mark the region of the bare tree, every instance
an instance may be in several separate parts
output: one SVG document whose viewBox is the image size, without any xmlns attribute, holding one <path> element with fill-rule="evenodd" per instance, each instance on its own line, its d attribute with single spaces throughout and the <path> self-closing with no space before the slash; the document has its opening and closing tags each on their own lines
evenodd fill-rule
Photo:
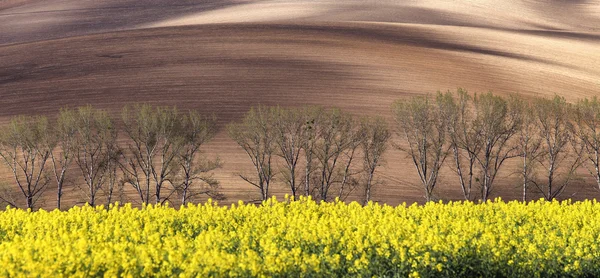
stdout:
<svg viewBox="0 0 600 278">
<path fill-rule="evenodd" d="M 537 123 L 532 104 L 515 98 L 514 106 L 521 115 L 522 123 L 521 127 L 518 131 L 516 145 L 521 158 L 521 166 L 520 175 L 522 179 L 522 200 L 527 202 L 527 195 L 528 189 L 534 179 L 535 170 L 535 166 L 541 153 L 540 148 L 542 141 L 537 130 L 538 130 Z"/>
<path fill-rule="evenodd" d="M 538 161 L 542 167 L 546 169 L 546 178 L 544 182 L 533 181 L 534 185 L 539 188 L 547 200 L 552 200 L 559 196 L 565 189 L 574 176 L 577 169 L 581 164 L 582 159 L 581 156 L 582 148 L 574 143 L 573 126 L 570 117 L 573 110 L 563 97 L 556 96 L 552 99 L 539 98 L 535 100 L 534 105 L 536 120 L 542 140 L 541 155 Z M 566 165 L 566 170 L 563 174 L 562 181 L 559 181 L 560 174 L 559 169 Z"/>
<path fill-rule="evenodd" d="M 282 158 L 285 163 L 284 178 L 291 191 L 293 198 L 296 199 L 298 195 L 297 193 L 299 186 L 297 179 L 298 173 L 298 164 L 300 160 L 302 147 L 306 145 L 310 137 L 306 135 L 310 130 L 306 127 L 309 120 L 304 114 L 302 110 L 294 108 L 285 108 L 277 107 L 273 109 L 273 130 L 275 134 L 275 143 L 277 147 L 276 154 Z"/>
<path fill-rule="evenodd" d="M 316 146 L 319 136 L 319 126 L 323 118 L 324 109 L 320 107 L 309 106 L 303 108 L 302 113 L 305 117 L 304 134 L 307 137 L 303 141 L 302 149 L 304 153 L 305 162 L 304 177 L 303 181 L 304 187 L 304 196 L 311 196 L 314 189 L 311 185 L 314 178 L 312 174 L 316 171 L 316 158 L 315 154 L 316 150 Z"/>
<path fill-rule="evenodd" d="M 61 109 L 54 126 L 54 136 L 49 137 L 47 142 L 49 150 L 56 150 L 50 152 L 50 160 L 52 164 L 53 173 L 57 186 L 57 208 L 61 210 L 61 201 L 63 193 L 63 188 L 65 181 L 67 171 L 71 164 L 74 157 L 74 152 L 76 140 L 77 126 L 77 116 L 76 111 L 69 109 Z"/>
<path fill-rule="evenodd" d="M 10 206 L 16 208 L 17 206 L 18 193 L 20 193 L 21 192 L 17 192 L 11 188 L 12 187 L 3 181 L 1 182 L 0 183 L 0 204 L 1 208 L 5 208 L 5 206 Z"/>
<path fill-rule="evenodd" d="M 430 201 L 439 177 L 439 172 L 448 154 L 447 140 L 448 120 L 447 116 L 456 117 L 456 114 L 446 115 L 440 107 L 431 102 L 428 96 L 418 96 L 410 99 L 397 101 L 393 106 L 393 110 L 397 126 L 397 133 L 407 141 L 409 147 L 404 147 L 398 143 L 396 147 L 409 154 L 416 169 L 425 192 L 425 200 Z M 446 110 L 457 114 L 456 106 L 453 101 L 452 96 L 440 95 L 437 100 L 438 105 L 447 105 L 455 110 Z M 458 138 L 453 146 L 457 155 L 458 150 Z"/>
<path fill-rule="evenodd" d="M 183 144 L 183 136 L 181 136 L 181 121 L 180 116 L 176 108 L 162 107 L 154 107 L 148 104 L 124 108 L 122 114 L 124 129 L 129 139 L 128 150 L 129 154 L 125 156 L 125 161 L 121 168 L 124 174 L 124 182 L 130 184 L 137 191 L 142 203 L 149 203 L 152 190 L 152 184 L 156 204 L 164 203 L 175 190 L 175 188 L 165 196 L 161 194 L 168 184 L 172 184 L 173 175 L 177 166 L 175 161 Z"/>
<path fill-rule="evenodd" d="M 480 139 L 481 133 L 474 124 L 473 106 L 472 97 L 466 89 L 458 88 L 456 94 L 456 98 L 450 90 L 444 94 L 438 93 L 438 102 L 444 119 L 448 120 L 448 132 L 450 144 L 450 149 L 453 155 L 454 163 L 453 171 L 457 174 L 465 200 L 472 200 L 472 195 L 473 183 L 476 170 L 477 154 L 483 149 L 482 142 Z"/>
<path fill-rule="evenodd" d="M 123 201 L 124 194 L 124 187 L 122 182 L 119 182 L 119 178 L 118 171 L 120 167 L 123 156 L 123 151 L 119 145 L 117 140 L 108 140 L 106 143 L 106 149 L 108 157 L 106 168 L 106 172 L 107 178 L 105 185 L 101 188 L 104 194 L 105 202 L 107 210 L 114 200 L 115 194 L 119 197 L 119 201 Z"/>
<path fill-rule="evenodd" d="M 166 183 L 173 185 L 172 176 L 177 166 L 175 162 L 184 144 L 184 138 L 182 135 L 181 122 L 181 118 L 176 108 L 161 107 L 157 107 L 156 112 L 158 117 L 159 127 L 157 134 L 157 142 L 159 158 L 158 162 L 151 160 L 154 163 L 151 163 L 152 176 L 155 184 L 155 204 L 161 204 L 168 200 L 171 195 L 177 191 L 173 186 L 170 193 L 163 198 L 161 194 Z M 152 146 L 152 143 L 147 144 Z"/>
<path fill-rule="evenodd" d="M 122 113 L 122 119 L 124 123 L 126 133 L 131 140 L 128 146 L 129 153 L 125 155 L 125 158 L 121 168 L 123 172 L 123 183 L 131 185 L 135 189 L 139 196 L 142 203 L 149 203 L 151 192 L 150 188 L 151 184 L 152 167 L 152 163 L 157 151 L 158 138 L 158 118 L 154 114 L 153 108 L 149 105 L 139 105 L 133 108 L 124 107 Z"/>
<path fill-rule="evenodd" d="M 189 111 L 189 113 L 183 117 L 182 132 L 184 139 L 182 148 L 179 154 L 178 162 L 182 179 L 179 189 L 183 206 L 192 198 L 197 195 L 204 194 L 214 198 L 221 199 L 224 197 L 218 192 L 219 182 L 213 176 L 207 173 L 222 166 L 219 159 L 212 161 L 204 158 L 200 148 L 217 134 L 216 117 L 204 117 L 195 111 Z M 193 185 L 200 184 L 196 186 Z"/>
<path fill-rule="evenodd" d="M 366 174 L 365 197 L 363 205 L 365 205 L 370 201 L 371 197 L 372 186 L 374 185 L 374 178 L 377 167 L 381 165 L 383 155 L 387 149 L 388 142 L 391 137 L 391 133 L 388 128 L 388 126 L 384 119 L 379 117 L 372 119 L 364 119 L 361 123 L 361 130 L 360 134 L 361 140 L 361 144 L 363 155 L 363 168 Z"/>
<path fill-rule="evenodd" d="M 95 109 L 88 105 L 88 106 L 78 108 L 76 118 L 77 122 L 76 141 L 74 145 L 75 162 L 78 166 L 83 176 L 86 186 L 83 191 L 87 194 L 89 205 L 95 206 L 97 201 L 98 193 L 110 180 L 112 155 L 111 150 L 117 139 L 118 132 L 106 111 Z"/>
<path fill-rule="evenodd" d="M 244 174 L 239 175 L 243 180 L 258 188 L 260 191 L 262 201 L 270 197 L 269 192 L 270 186 L 275 175 L 273 159 L 275 152 L 275 145 L 276 137 L 273 131 L 273 114 L 271 108 L 262 106 L 250 109 L 240 123 L 232 123 L 228 125 L 228 131 L 229 135 L 237 144 L 241 146 L 253 163 L 256 173 L 256 180 Z"/>
<path fill-rule="evenodd" d="M 482 179 L 480 180 L 482 202 L 488 200 L 490 194 L 496 177 L 501 167 L 507 159 L 519 156 L 517 150 L 518 146 L 509 142 L 521 127 L 522 122 L 521 115 L 518 108 L 518 101 L 512 97 L 510 103 L 502 98 L 491 93 L 484 94 L 476 95 L 473 100 L 474 106 L 474 119 L 473 126 L 479 135 L 476 138 L 481 142 L 475 142 L 475 145 L 481 146 L 481 151 L 470 153 L 475 157 L 481 171 Z M 472 148 L 466 147 L 465 149 L 470 152 Z"/>
<path fill-rule="evenodd" d="M 314 154 L 317 160 L 320 173 L 318 190 L 320 200 L 328 201 L 330 188 L 337 182 L 339 182 L 339 177 L 343 175 L 339 173 L 340 165 L 345 165 L 343 159 L 344 153 L 353 147 L 358 146 L 359 137 L 357 135 L 359 128 L 352 116 L 338 109 L 330 109 L 324 114 L 323 118 L 317 127 L 319 136 L 314 149 Z"/>
<path fill-rule="evenodd" d="M 341 164 L 341 169 L 340 173 L 341 177 L 339 188 L 338 199 L 345 200 L 360 184 L 359 177 L 355 177 L 359 174 L 362 173 L 362 169 L 355 170 L 354 164 L 357 153 L 363 142 L 364 137 L 363 137 L 361 126 L 357 129 L 352 129 L 350 133 L 348 134 L 349 142 L 346 148 L 342 153 L 340 166 Z"/>
<path fill-rule="evenodd" d="M 583 164 L 589 172 L 595 179 L 597 183 L 598 189 L 600 189 L 600 102 L 595 95 L 593 98 L 589 99 L 586 98 L 577 102 L 576 106 L 575 121 L 576 125 L 575 134 L 582 146 L 584 151 L 585 157 L 588 163 Z"/>
<path fill-rule="evenodd" d="M 44 116 L 32 117 L 18 116 L 11 119 L 10 123 L 3 129 L 0 135 L 0 155 L 10 170 L 20 191 L 25 199 L 25 204 L 28 209 L 33 209 L 35 204 L 40 198 L 50 179 L 46 172 L 46 164 L 50 156 L 52 150 L 48 149 L 48 136 L 51 136 L 48 121 Z M 8 198 L 0 197 L 5 202 L 17 208 L 17 205 Z"/>
<path fill-rule="evenodd" d="M 226 198 L 219 190 L 220 185 L 219 181 L 215 179 L 211 171 L 222 167 L 222 163 L 218 158 L 214 160 L 209 160 L 204 157 L 199 157 L 190 165 L 186 165 L 182 172 L 184 181 L 182 182 L 178 188 L 181 196 L 181 201 L 184 206 L 187 203 L 194 200 L 197 196 L 204 195 L 216 200 L 222 200 Z"/>
</svg>

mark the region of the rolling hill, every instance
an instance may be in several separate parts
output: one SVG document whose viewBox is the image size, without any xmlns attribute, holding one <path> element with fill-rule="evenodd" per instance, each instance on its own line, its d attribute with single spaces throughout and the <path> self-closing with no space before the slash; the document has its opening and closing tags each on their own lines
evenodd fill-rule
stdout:
<svg viewBox="0 0 600 278">
<path fill-rule="evenodd" d="M 240 118 L 251 106 L 259 104 L 291 106 L 310 104 L 340 107 L 358 115 L 381 115 L 391 119 L 390 105 L 395 99 L 461 87 L 478 92 L 491 90 L 499 94 L 518 93 L 527 96 L 544 96 L 563 95 L 569 100 L 600 95 L 600 1 L 540 1 L 530 0 L 490 1 L 460 1 L 438 0 L 414 1 L 294 1 L 224 0 L 184 1 L 82 0 L 5 0 L 0 3 L 0 117 L 3 121 L 16 114 L 54 114 L 61 108 L 89 104 L 115 112 L 128 103 L 143 102 L 197 109 L 203 112 L 216 114 L 221 125 Z M 249 170 L 250 164 L 242 150 L 222 130 L 206 150 L 209 156 L 219 156 L 226 164 L 216 174 L 230 203 L 239 199 L 254 200 L 259 194 L 236 176 L 236 172 Z M 412 166 L 404 153 L 389 151 L 380 175 L 386 182 L 375 193 L 374 199 L 392 204 L 423 200 Z M 494 195 L 515 199 L 519 194 L 513 185 L 516 178 L 508 168 Z M 454 177 L 447 172 L 438 191 L 439 198 L 456 199 L 461 197 Z M 564 195 L 575 198 L 596 197 L 600 195 L 590 187 L 576 184 Z M 277 185 L 274 193 L 283 194 L 286 188 Z M 74 191 L 69 196 L 78 197 Z"/>
</svg>

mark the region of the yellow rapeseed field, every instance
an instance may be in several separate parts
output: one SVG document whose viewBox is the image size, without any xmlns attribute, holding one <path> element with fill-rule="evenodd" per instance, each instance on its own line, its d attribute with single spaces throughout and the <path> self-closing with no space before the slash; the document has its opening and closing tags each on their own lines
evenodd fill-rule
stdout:
<svg viewBox="0 0 600 278">
<path fill-rule="evenodd" d="M 76 207 L 66 211 L 42 211 L 30 212 L 18 209 L 8 209 L 0 214 L 0 277 L 148 277 L 213 277 L 330 276 L 466 277 L 481 276 L 529 277 L 600 276 L 600 204 L 595 201 L 571 202 L 505 202 L 498 200 L 482 204 L 468 202 L 442 203 L 393 207 L 371 203 L 364 207 L 356 203 L 346 204 L 342 202 L 320 203 L 307 199 L 278 201 L 273 198 L 259 206 L 240 203 L 229 207 L 221 207 L 212 202 L 175 209 L 167 206 L 135 208 L 129 205 L 106 208 Z"/>
</svg>

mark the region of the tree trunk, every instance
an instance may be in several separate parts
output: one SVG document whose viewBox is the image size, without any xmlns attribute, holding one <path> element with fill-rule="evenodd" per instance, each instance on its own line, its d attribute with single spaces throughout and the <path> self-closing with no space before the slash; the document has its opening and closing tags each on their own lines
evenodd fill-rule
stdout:
<svg viewBox="0 0 600 278">
<path fill-rule="evenodd" d="M 61 205 L 62 189 L 62 184 L 60 184 L 58 185 L 57 194 L 57 209 L 59 210 L 61 209 Z"/>
<path fill-rule="evenodd" d="M 187 185 L 184 185 L 183 191 L 182 194 L 182 205 L 186 205 L 187 199 Z"/>
<path fill-rule="evenodd" d="M 371 189 L 374 172 L 374 168 L 373 170 L 369 171 L 369 175 L 367 179 L 367 183 L 365 193 L 365 200 L 363 204 L 364 205 L 366 206 L 370 200 L 371 198 Z"/>
<path fill-rule="evenodd" d="M 460 160 L 460 155 L 458 151 L 458 147 L 456 146 L 452 146 L 455 160 L 455 164 L 457 168 L 457 175 L 459 176 L 459 180 L 463 194 L 465 200 L 470 200 L 471 198 L 471 188 L 473 172 L 473 165 L 471 157 L 470 159 L 470 164 L 468 178 L 469 176 L 468 184 L 467 182 L 463 176 L 462 166 Z"/>
<path fill-rule="evenodd" d="M 33 197 L 32 195 L 28 195 L 27 197 L 26 195 L 26 204 L 27 208 L 33 210 Z"/>
<path fill-rule="evenodd" d="M 600 167 L 599 163 L 600 163 L 599 159 L 600 159 L 598 152 L 596 150 L 596 159 L 594 163 L 596 174 L 596 179 L 598 187 L 599 190 L 600 188 Z"/>
<path fill-rule="evenodd" d="M 149 203 L 150 193 L 150 179 L 149 175 L 147 175 L 146 180 L 146 191 L 144 203 L 148 204 Z"/>
<path fill-rule="evenodd" d="M 527 154 L 525 151 L 523 158 L 523 170 L 522 175 L 523 173 L 523 193 L 522 191 L 523 202 L 526 202 L 527 200 L 527 185 L 528 181 L 527 174 L 528 176 L 527 165 Z"/>
<path fill-rule="evenodd" d="M 305 196 L 310 196 L 310 181 L 311 165 L 311 161 L 309 161 L 313 158 L 311 156 L 307 156 L 307 160 L 306 162 L 307 164 L 305 168 L 306 171 L 305 176 Z"/>
<path fill-rule="evenodd" d="M 293 200 L 296 200 L 297 195 L 296 190 L 295 166 L 290 170 L 291 182 L 291 186 L 292 196 Z"/>
<path fill-rule="evenodd" d="M 156 190 L 155 195 L 156 198 L 155 203 L 156 205 L 160 204 L 161 200 L 161 186 L 158 182 L 155 187 L 155 192 Z"/>
</svg>

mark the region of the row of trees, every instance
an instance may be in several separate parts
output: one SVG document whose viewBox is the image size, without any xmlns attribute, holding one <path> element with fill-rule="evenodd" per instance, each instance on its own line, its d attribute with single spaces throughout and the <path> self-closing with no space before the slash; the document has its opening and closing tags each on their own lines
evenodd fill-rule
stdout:
<svg viewBox="0 0 600 278">
<path fill-rule="evenodd" d="M 120 122 L 115 121 L 107 112 L 87 106 L 74 109 L 63 109 L 52 121 L 42 116 L 19 116 L 14 118 L 0 132 L 0 156 L 12 174 L 20 197 L 16 196 L 14 190 L 6 190 L 0 196 L 0 200 L 17 207 L 17 199 L 24 198 L 26 207 L 32 209 L 50 183 L 56 184 L 56 207 L 60 209 L 65 186 L 70 168 L 78 169 L 80 182 L 73 182 L 85 194 L 90 205 L 97 205 L 100 197 L 109 205 L 115 197 L 121 195 L 127 185 L 134 189 L 142 203 L 154 202 L 159 204 L 177 195 L 183 204 L 199 194 L 207 194 L 213 197 L 220 197 L 217 190 L 219 184 L 208 172 L 220 166 L 219 160 L 207 160 L 200 150 L 217 132 L 215 117 L 203 117 L 195 111 L 180 112 L 175 108 L 137 105 L 123 108 Z"/>
<path fill-rule="evenodd" d="M 123 195 L 126 188 L 133 192 L 141 203 L 163 203 L 176 197 L 184 204 L 199 194 L 204 194 L 214 198 L 224 198 L 218 191 L 219 183 L 208 173 L 222 165 L 219 159 L 209 160 L 202 154 L 201 147 L 217 133 L 215 117 L 202 117 L 195 111 L 180 112 L 176 108 L 138 105 L 123 108 L 119 122 L 110 116 L 106 111 L 87 106 L 74 109 L 64 109 L 52 120 L 42 116 L 16 116 L 0 132 L 0 155 L 13 176 L 18 192 L 8 189 L 0 194 L 0 200 L 15 207 L 23 200 L 27 208 L 32 208 L 52 182 L 56 187 L 56 207 L 60 209 L 66 184 L 71 184 L 79 188 L 86 196 L 85 201 L 94 207 L 102 200 L 108 205 Z M 326 109 L 319 107 L 288 108 L 259 106 L 250 110 L 241 122 L 228 124 L 229 135 L 244 149 L 254 166 L 255 174 L 240 174 L 241 179 L 259 188 L 262 201 L 270 197 L 270 186 L 280 178 L 291 191 L 292 196 L 309 195 L 321 200 L 330 200 L 336 197 L 344 199 L 359 187 L 363 190 L 365 203 L 371 198 L 371 190 L 378 181 L 375 177 L 375 172 L 387 147 L 391 134 L 382 118 L 357 118 L 338 109 Z M 67 183 L 68 177 L 79 179 Z M 73 174 L 68 170 L 79 170 Z"/>
<path fill-rule="evenodd" d="M 399 100 L 392 105 L 398 139 L 390 144 L 392 134 L 386 121 L 378 117 L 358 118 L 340 110 L 317 107 L 286 108 L 258 106 L 248 111 L 242 119 L 226 126 L 230 137 L 243 149 L 254 166 L 253 174 L 241 173 L 240 178 L 257 188 L 263 200 L 270 197 L 271 186 L 278 181 L 288 187 L 293 198 L 303 195 L 326 201 L 336 198 L 344 199 L 357 190 L 365 203 L 370 200 L 374 185 L 382 183 L 374 175 L 390 145 L 407 153 L 413 164 L 428 201 L 432 200 L 444 165 L 455 173 L 465 200 L 489 199 L 499 174 L 509 159 L 519 166 L 523 201 L 531 190 L 537 190 L 548 200 L 558 197 L 574 179 L 577 170 L 583 167 L 594 177 L 600 190 L 600 101 L 596 98 L 584 99 L 570 105 L 563 97 L 525 99 L 514 95 L 507 98 L 490 93 L 472 94 L 463 89 L 432 96 L 420 96 Z M 76 109 L 63 109 L 52 121 L 41 116 L 13 118 L 0 132 L 0 156 L 12 174 L 18 191 L 6 190 L 0 194 L 0 200 L 17 207 L 17 198 L 22 198 L 27 208 L 32 208 L 50 183 L 56 184 L 56 207 L 60 208 L 67 177 L 79 176 L 80 182 L 71 182 L 84 192 L 88 203 L 95 205 L 102 201 L 109 204 L 127 188 L 135 193 L 140 202 L 160 204 L 176 198 L 184 204 L 200 194 L 223 199 L 218 190 L 219 184 L 209 172 L 222 166 L 219 159 L 208 160 L 201 150 L 202 146 L 214 137 L 217 131 L 216 118 L 202 116 L 195 111 L 180 112 L 176 108 L 138 105 L 124 108 L 118 121 L 110 117 L 107 112 L 87 106 Z M 67 172 L 71 169 L 78 169 L 77 174 Z"/>
<path fill-rule="evenodd" d="M 262 199 L 270 198 L 270 187 L 275 177 L 279 174 L 294 198 L 300 195 L 312 196 L 319 200 L 326 201 L 336 197 L 344 199 L 358 188 L 362 189 L 365 203 L 370 200 L 372 187 L 379 182 L 375 177 L 375 171 L 382 161 L 382 156 L 387 148 L 391 133 L 386 122 L 381 118 L 357 118 L 338 109 L 327 109 L 319 107 L 284 108 L 259 106 L 251 109 L 240 122 L 230 124 L 228 128 L 229 136 L 242 147 L 254 165 L 254 174 L 248 175 L 240 174 L 240 177 L 260 190 Z"/>
<path fill-rule="evenodd" d="M 505 98 L 490 93 L 470 94 L 463 88 L 454 92 L 438 93 L 435 97 L 423 96 L 397 101 L 393 107 L 398 130 L 405 144 L 398 146 L 409 154 L 418 173 L 427 200 L 431 200 L 443 165 L 447 163 L 456 175 L 465 199 L 470 200 L 478 198 L 484 201 L 489 198 L 499 172 L 507 160 L 514 158 L 520 166 L 519 174 L 522 181 L 522 199 L 527 201 L 527 192 L 533 187 L 549 200 L 558 197 L 574 179 L 577 170 L 583 166 L 595 179 L 600 189 L 600 101 L 596 98 L 580 100 L 574 104 L 568 103 L 563 97 L 526 99 L 516 96 Z"/>
<path fill-rule="evenodd" d="M 573 104 L 569 103 L 562 97 L 527 99 L 514 95 L 505 98 L 492 93 L 472 94 L 460 88 L 455 92 L 439 92 L 434 96 L 419 96 L 397 101 L 392 106 L 398 140 L 390 144 L 407 153 L 417 173 L 427 201 L 431 201 L 443 167 L 447 167 L 455 173 L 465 200 L 488 200 L 493 192 L 497 178 L 508 161 L 517 166 L 521 181 L 522 199 L 526 202 L 528 192 L 537 191 L 549 200 L 557 198 L 575 178 L 578 170 L 583 167 L 594 177 L 600 190 L 600 101 L 596 98 L 580 100 Z M 309 195 L 321 200 L 329 200 L 335 197 L 346 198 L 355 188 L 362 187 L 365 202 L 369 200 L 375 180 L 375 171 L 388 147 L 391 135 L 386 122 L 380 118 L 357 119 L 337 109 L 326 109 L 318 107 L 288 108 L 272 107 L 256 107 L 249 111 L 241 122 L 229 124 L 229 134 L 247 153 L 255 168 L 254 176 L 239 175 L 245 180 L 259 189 L 263 198 L 269 197 L 269 188 L 275 175 L 279 174 L 290 190 L 292 196 Z M 274 167 L 279 160 L 285 166 L 283 170 Z"/>
</svg>

